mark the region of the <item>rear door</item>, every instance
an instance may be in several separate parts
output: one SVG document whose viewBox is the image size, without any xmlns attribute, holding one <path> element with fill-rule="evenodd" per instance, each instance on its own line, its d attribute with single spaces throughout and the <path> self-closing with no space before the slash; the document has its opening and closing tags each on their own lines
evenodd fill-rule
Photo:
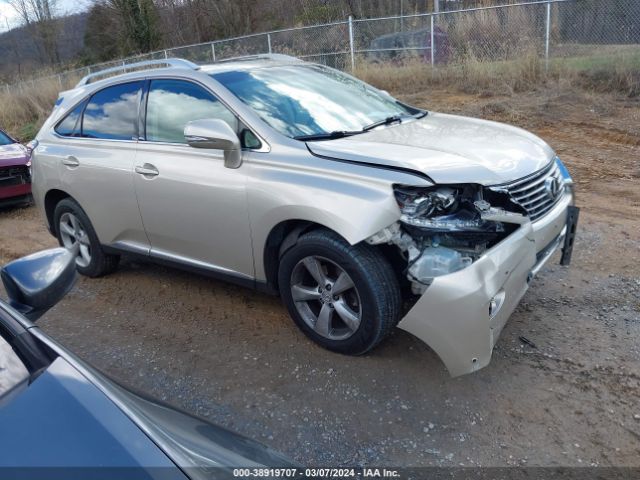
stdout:
<svg viewBox="0 0 640 480">
<path fill-rule="evenodd" d="M 58 140 L 41 154 L 54 156 L 57 163 L 62 189 L 76 199 L 89 217 L 101 243 L 118 245 L 142 252 L 148 252 L 148 242 L 142 223 L 133 184 L 133 170 L 138 134 L 138 120 L 143 80 L 113 85 L 98 91 L 73 109 L 55 128 Z"/>
<path fill-rule="evenodd" d="M 250 280 L 254 273 L 247 205 L 245 168 L 231 169 L 225 167 L 223 152 L 219 150 L 198 149 L 188 146 L 184 138 L 184 127 L 189 121 L 214 118 L 225 120 L 236 132 L 240 129 L 238 119 L 225 105 L 202 85 L 183 79 L 153 79 L 149 82 L 146 103 L 146 123 L 144 141 L 139 142 L 136 163 L 135 185 L 143 221 L 150 242 L 152 256 Z"/>
</svg>

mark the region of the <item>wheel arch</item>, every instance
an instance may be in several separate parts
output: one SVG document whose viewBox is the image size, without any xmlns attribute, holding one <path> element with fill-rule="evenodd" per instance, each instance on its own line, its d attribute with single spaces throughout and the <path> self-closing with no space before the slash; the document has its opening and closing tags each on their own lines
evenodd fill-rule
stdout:
<svg viewBox="0 0 640 480">
<path fill-rule="evenodd" d="M 317 229 L 324 229 L 337 234 L 350 244 L 354 245 L 361 242 L 351 242 L 343 235 L 334 229 L 320 223 L 312 221 L 299 219 L 284 220 L 274 226 L 269 233 L 264 244 L 262 260 L 266 282 L 268 287 L 268 291 L 273 292 L 278 292 L 278 272 L 280 259 L 285 252 L 295 245 L 299 237 L 305 233 Z M 390 263 L 396 272 L 397 279 L 402 283 L 402 267 L 398 261 L 398 253 L 396 248 L 385 245 L 379 246 L 377 245 L 372 247 L 379 251 Z"/>
<path fill-rule="evenodd" d="M 273 227 L 269 233 L 266 239 L 263 250 L 263 265 L 266 281 L 270 289 L 276 292 L 278 291 L 278 269 L 281 256 L 290 248 L 294 245 L 299 237 L 306 232 L 318 228 L 331 229 L 319 223 L 307 220 L 296 219 L 282 221 Z"/>
<path fill-rule="evenodd" d="M 66 192 L 62 190 L 58 189 L 51 189 L 45 194 L 44 201 L 44 208 L 47 225 L 48 229 L 51 234 L 55 236 L 56 232 L 54 222 L 54 215 L 55 209 L 58 203 L 62 200 L 66 198 L 74 198 Z"/>
</svg>

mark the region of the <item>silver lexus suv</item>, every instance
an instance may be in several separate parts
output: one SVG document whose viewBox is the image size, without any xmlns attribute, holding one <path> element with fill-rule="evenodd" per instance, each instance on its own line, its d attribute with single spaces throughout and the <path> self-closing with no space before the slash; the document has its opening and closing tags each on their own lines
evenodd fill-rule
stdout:
<svg viewBox="0 0 640 480">
<path fill-rule="evenodd" d="M 561 264 L 569 263 L 579 211 L 573 205 L 573 182 L 560 160 L 544 141 L 521 129 L 492 122 L 416 109 L 340 71 L 280 55 L 246 57 L 200 66 L 178 59 L 144 62 L 86 76 L 73 90 L 63 92 L 37 137 L 33 154 L 33 195 L 50 231 L 64 246 L 77 252 L 77 269 L 93 278 L 116 270 L 121 254 L 140 256 L 280 295 L 296 325 L 318 345 L 345 354 L 363 354 L 377 345 L 396 325 L 423 340 L 438 354 L 454 377 L 487 366 L 499 333 L 535 275 L 556 250 L 562 249 Z"/>
</svg>

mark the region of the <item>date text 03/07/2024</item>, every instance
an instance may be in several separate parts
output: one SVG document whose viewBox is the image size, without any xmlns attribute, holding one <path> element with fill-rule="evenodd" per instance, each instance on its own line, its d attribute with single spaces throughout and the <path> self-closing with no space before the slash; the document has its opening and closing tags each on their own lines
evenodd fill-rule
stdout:
<svg viewBox="0 0 640 480">
<path fill-rule="evenodd" d="M 233 470 L 233 476 L 240 478 L 310 478 L 400 478 L 398 470 L 383 468 L 307 468 L 303 469 L 299 468 L 239 468 Z"/>
</svg>

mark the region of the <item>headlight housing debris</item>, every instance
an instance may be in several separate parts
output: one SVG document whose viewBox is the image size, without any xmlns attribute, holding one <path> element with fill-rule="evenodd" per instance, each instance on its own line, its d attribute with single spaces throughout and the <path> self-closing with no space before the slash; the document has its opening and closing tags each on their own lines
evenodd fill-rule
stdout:
<svg viewBox="0 0 640 480">
<path fill-rule="evenodd" d="M 490 207 L 478 195 L 477 191 L 472 185 L 455 187 L 447 186 L 422 187 L 396 186 L 394 190 L 395 196 L 402 214 L 400 221 L 406 225 L 435 232 L 479 232 L 496 231 L 497 223 L 483 220 L 480 213 L 483 209 Z"/>
</svg>

